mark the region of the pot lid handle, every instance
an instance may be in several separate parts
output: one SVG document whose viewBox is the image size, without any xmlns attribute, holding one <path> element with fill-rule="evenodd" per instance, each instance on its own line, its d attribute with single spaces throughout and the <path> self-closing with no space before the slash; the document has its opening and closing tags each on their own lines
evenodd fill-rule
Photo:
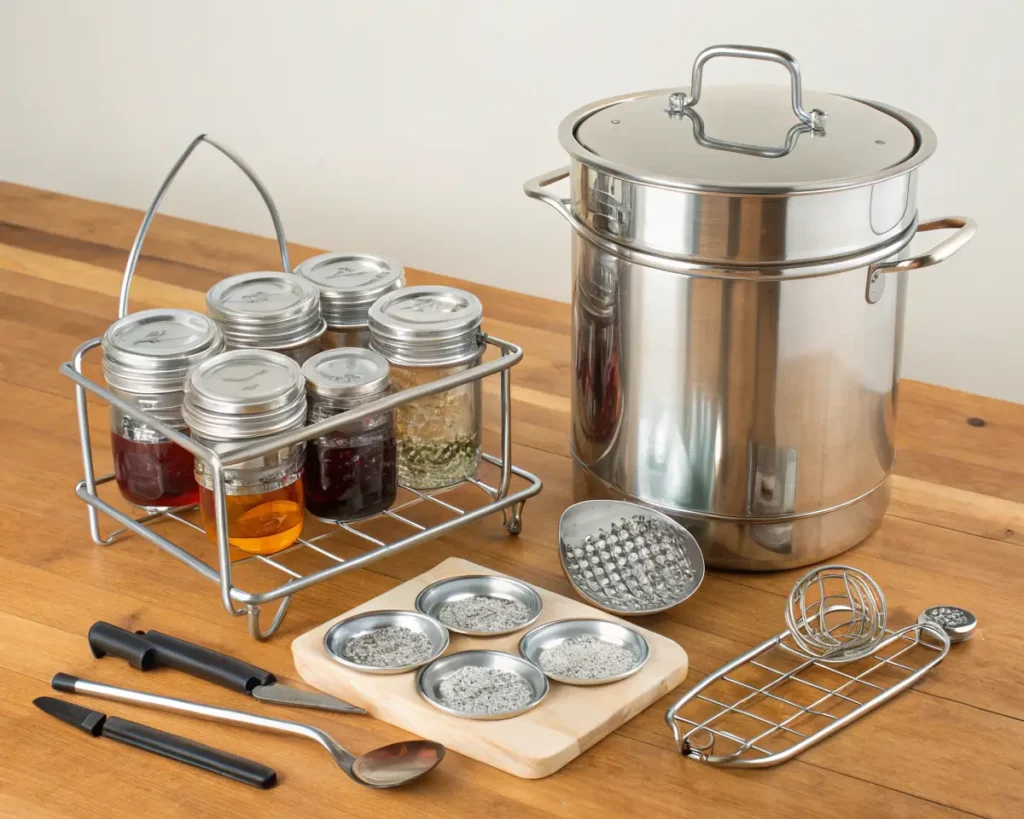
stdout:
<svg viewBox="0 0 1024 819">
<path fill-rule="evenodd" d="M 815 131 L 824 131 L 827 114 L 819 109 L 804 110 L 802 99 L 802 86 L 800 70 L 796 61 L 788 52 L 778 49 L 756 46 L 734 45 L 717 45 L 706 48 L 699 53 L 693 64 L 690 91 L 688 95 L 681 92 L 672 93 L 669 97 L 669 112 L 677 114 L 681 114 L 694 107 L 700 99 L 704 66 L 711 58 L 725 56 L 761 60 L 779 63 L 788 69 L 791 79 L 791 98 L 793 111 L 799 120 Z"/>
</svg>

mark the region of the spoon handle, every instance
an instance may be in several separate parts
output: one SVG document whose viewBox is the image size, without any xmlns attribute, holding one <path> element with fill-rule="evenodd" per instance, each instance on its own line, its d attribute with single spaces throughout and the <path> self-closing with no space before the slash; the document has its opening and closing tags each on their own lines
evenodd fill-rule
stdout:
<svg viewBox="0 0 1024 819">
<path fill-rule="evenodd" d="M 157 695 L 130 689 L 126 689 L 82 679 L 69 674 L 59 673 L 52 678 L 51 685 L 56 691 L 89 695 L 105 699 L 129 703 L 145 707 L 182 713 L 210 720 L 227 722 L 250 727 L 306 737 L 319 743 L 334 755 L 332 749 L 326 746 L 323 739 L 328 736 L 318 728 L 296 722 L 265 717 L 241 711 L 217 707 L 191 701 Z"/>
</svg>

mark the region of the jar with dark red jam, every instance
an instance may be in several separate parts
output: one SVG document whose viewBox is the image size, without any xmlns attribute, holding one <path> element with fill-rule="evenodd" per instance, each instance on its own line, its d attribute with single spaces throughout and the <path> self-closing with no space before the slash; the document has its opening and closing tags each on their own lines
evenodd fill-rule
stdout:
<svg viewBox="0 0 1024 819">
<path fill-rule="evenodd" d="M 223 341 L 217 326 L 207 317 L 189 310 L 157 309 L 130 314 L 111 325 L 102 339 L 104 376 L 112 392 L 125 401 L 145 411 L 152 418 L 177 431 L 188 433 L 181 414 L 184 378 L 190 367 L 223 349 Z M 110 412 L 111 439 L 115 479 L 123 497 L 133 504 L 151 511 L 194 505 L 199 499 L 192 455 L 148 423 L 112 405 Z"/>
<path fill-rule="evenodd" d="M 334 522 L 352 521 L 378 514 L 392 505 L 397 495 L 396 447 L 393 410 L 357 420 L 307 443 L 304 476 L 307 511 L 321 519 Z M 303 366 L 308 398 L 308 422 L 312 424 L 385 396 L 390 392 L 390 369 L 387 361 L 377 353 L 362 348 L 339 348 L 325 351 L 307 360 Z"/>
</svg>

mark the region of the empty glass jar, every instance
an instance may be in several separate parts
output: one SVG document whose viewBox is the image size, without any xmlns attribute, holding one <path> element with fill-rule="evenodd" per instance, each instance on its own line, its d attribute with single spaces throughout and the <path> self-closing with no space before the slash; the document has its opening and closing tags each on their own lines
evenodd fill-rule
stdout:
<svg viewBox="0 0 1024 819">
<path fill-rule="evenodd" d="M 104 377 L 109 387 L 117 396 L 143 410 L 173 429 L 187 432 L 181 413 L 184 379 L 191 366 L 221 351 L 224 345 L 219 329 L 209 318 L 193 311 L 178 309 L 153 309 L 130 314 L 110 325 L 102 339 Z M 151 511 L 191 505 L 198 502 L 198 488 L 193 473 L 193 456 L 151 426 L 111 405 L 110 424 L 115 478 L 121 494 L 131 503 Z"/>
<path fill-rule="evenodd" d="M 221 353 L 191 370 L 186 381 L 182 416 L 190 428 L 193 439 L 222 455 L 243 446 L 257 443 L 269 437 L 304 426 L 306 415 L 306 391 L 301 369 L 294 360 L 273 351 L 244 349 Z M 300 442 L 224 468 L 228 538 L 232 546 L 256 554 L 272 554 L 292 545 L 301 533 L 303 520 L 302 468 L 305 444 Z M 217 540 L 216 511 L 213 476 L 208 465 L 198 458 L 195 464 L 203 526 L 211 540 Z"/>
<path fill-rule="evenodd" d="M 484 347 L 478 337 L 483 312 L 479 299 L 465 291 L 441 286 L 421 286 L 398 290 L 381 297 L 369 310 L 370 348 L 390 361 L 393 387 L 398 390 L 429 383 L 447 375 L 461 372 L 479 363 Z M 399 483 L 417 489 L 433 489 L 451 485 L 475 474 L 480 458 L 481 428 L 481 383 L 477 380 L 396 408 L 396 433 Z"/>
<path fill-rule="evenodd" d="M 334 252 L 310 258 L 298 265 L 295 272 L 319 288 L 322 313 L 328 327 L 321 340 L 322 349 L 369 346 L 368 309 L 382 295 L 405 286 L 404 268 L 394 261 L 366 254 Z"/>
<path fill-rule="evenodd" d="M 304 476 L 306 507 L 311 514 L 324 520 L 341 522 L 360 519 L 382 512 L 395 501 L 397 489 L 396 452 L 393 410 L 353 422 L 307 443 Z M 339 348 L 322 352 L 308 360 L 301 368 L 306 379 L 308 403 L 308 422 L 314 423 L 387 395 L 390 390 L 389 364 L 383 357 L 371 351 L 359 348 Z"/>
<path fill-rule="evenodd" d="M 267 272 L 255 272 L 237 275 L 220 281 L 207 292 L 207 315 L 216 321 L 224 337 L 228 349 L 258 348 L 272 350 L 288 356 L 300 364 L 319 351 L 321 338 L 326 327 L 321 313 L 319 289 L 303 278 L 294 274 Z"/>
</svg>

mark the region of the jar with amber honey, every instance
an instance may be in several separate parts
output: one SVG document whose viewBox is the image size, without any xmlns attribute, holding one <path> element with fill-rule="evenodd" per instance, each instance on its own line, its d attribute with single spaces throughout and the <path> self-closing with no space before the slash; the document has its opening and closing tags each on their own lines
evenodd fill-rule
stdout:
<svg viewBox="0 0 1024 819">
<path fill-rule="evenodd" d="M 208 359 L 190 371 L 185 383 L 182 416 L 190 428 L 193 439 L 223 456 L 243 446 L 256 444 L 280 433 L 302 427 L 306 418 L 306 390 L 300 366 L 294 360 L 273 351 L 244 349 L 225 352 Z M 229 544 L 249 553 L 269 555 L 291 546 L 301 534 L 304 510 L 302 472 L 305 444 L 300 442 L 224 468 L 228 536 Z M 208 464 L 198 458 L 195 463 L 203 527 L 212 541 L 217 539 L 216 511 L 213 476 Z"/>
<path fill-rule="evenodd" d="M 295 273 L 316 286 L 320 292 L 321 311 L 328 327 L 320 341 L 323 350 L 346 347 L 368 348 L 369 344 L 368 311 L 372 304 L 383 295 L 405 286 L 404 268 L 395 261 L 367 254 L 348 252 L 331 252 L 307 259 L 296 267 Z"/>
<path fill-rule="evenodd" d="M 102 338 L 104 378 L 112 392 L 174 430 L 188 433 L 182 417 L 183 383 L 190 367 L 222 350 L 224 343 L 217 326 L 207 317 L 193 311 L 180 309 L 152 309 L 129 314 L 110 326 Z M 115 479 L 123 498 L 149 511 L 158 511 L 198 503 L 198 487 L 194 477 L 193 456 L 154 427 L 111 405 L 110 424 Z"/>
<path fill-rule="evenodd" d="M 382 355 L 391 364 L 391 381 L 396 391 L 427 384 L 440 378 L 461 372 L 480 363 L 484 347 L 478 336 L 483 314 L 480 300 L 466 291 L 441 286 L 418 286 L 395 291 L 380 298 L 369 310 L 370 349 Z M 452 485 L 475 475 L 480 459 L 481 437 L 481 382 L 476 380 L 417 400 L 396 408 L 396 434 L 399 483 L 414 489 L 432 489 Z"/>
<path fill-rule="evenodd" d="M 301 276 L 289 273 L 254 272 L 237 275 L 220 281 L 209 290 L 206 297 L 207 313 L 218 324 L 229 350 L 251 348 L 274 350 L 301 364 L 320 350 L 320 341 L 327 326 L 321 312 L 319 289 Z"/>
</svg>

